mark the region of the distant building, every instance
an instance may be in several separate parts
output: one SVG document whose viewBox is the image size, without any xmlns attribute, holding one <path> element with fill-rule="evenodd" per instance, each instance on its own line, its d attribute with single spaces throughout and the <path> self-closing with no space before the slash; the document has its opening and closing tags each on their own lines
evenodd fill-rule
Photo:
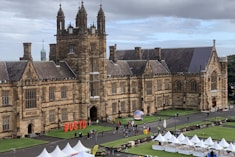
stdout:
<svg viewBox="0 0 235 157">
<path fill-rule="evenodd" d="M 97 25 L 91 25 L 88 29 L 87 24 L 87 14 L 83 2 L 78 11 L 75 22 L 75 26 L 70 25 L 65 29 L 65 17 L 61 5 L 57 14 L 57 23 L 56 44 L 50 44 L 49 61 L 33 61 L 31 54 L 31 43 L 24 43 L 24 54 L 20 61 L 10 62 L 0 62 L 0 138 L 13 135 L 22 136 L 27 136 L 32 134 L 45 132 L 54 128 L 60 128 L 67 122 L 82 120 L 106 120 L 110 117 L 126 116 L 131 115 L 137 110 L 141 110 L 146 114 L 152 114 L 160 110 L 171 108 L 177 108 L 203 110 L 212 110 L 227 107 L 227 58 L 218 58 L 214 42 L 213 46 L 206 47 L 167 49 L 155 48 L 147 50 L 140 47 L 136 47 L 132 50 L 126 50 L 118 51 L 116 45 L 110 46 L 110 56 L 108 60 L 106 58 L 106 42 L 105 15 L 101 5 L 99 9 L 97 19 Z"/>
</svg>

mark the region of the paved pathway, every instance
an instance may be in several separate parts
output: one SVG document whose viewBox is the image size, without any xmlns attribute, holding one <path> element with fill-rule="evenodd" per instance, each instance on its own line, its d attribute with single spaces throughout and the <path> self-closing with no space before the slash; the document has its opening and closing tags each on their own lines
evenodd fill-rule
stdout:
<svg viewBox="0 0 235 157">
<path fill-rule="evenodd" d="M 69 139 L 70 140 L 64 139 L 55 138 L 44 136 L 40 136 L 35 138 L 42 140 L 49 141 L 49 143 L 32 147 L 21 149 L 16 150 L 14 155 L 13 151 L 2 153 L 0 153 L 0 157 L 34 157 L 40 154 L 45 147 L 50 153 L 57 145 L 59 145 L 61 149 L 62 148 L 69 142 L 71 146 L 74 146 L 77 142 L 79 140 L 87 147 L 91 148 L 96 144 L 100 144 L 119 139 L 124 138 L 122 133 L 113 134 L 113 131 L 105 132 L 104 131 L 104 135 L 98 135 L 97 140 L 97 142 L 95 138 L 87 139 L 86 137 Z M 202 112 L 193 114 L 189 116 L 189 120 L 186 116 L 173 117 L 167 120 L 167 128 L 168 128 L 183 124 L 196 121 L 202 121 L 210 117 L 227 116 L 227 117 L 235 115 L 235 109 L 232 109 L 228 111 L 218 112 L 211 112 L 208 117 L 207 114 Z M 146 124 L 146 126 L 150 126 L 153 132 L 157 132 L 157 126 L 160 122 L 152 122 L 154 123 L 150 123 Z M 116 153 L 115 151 L 115 156 L 130 157 L 136 157 L 136 155 L 127 154 L 123 153 Z M 105 123 L 100 123 L 104 125 L 109 125 L 115 127 L 115 125 L 113 125 Z M 144 128 L 141 125 L 137 127 Z M 110 157 L 113 154 L 109 154 Z M 162 121 L 161 124 L 162 126 Z"/>
</svg>

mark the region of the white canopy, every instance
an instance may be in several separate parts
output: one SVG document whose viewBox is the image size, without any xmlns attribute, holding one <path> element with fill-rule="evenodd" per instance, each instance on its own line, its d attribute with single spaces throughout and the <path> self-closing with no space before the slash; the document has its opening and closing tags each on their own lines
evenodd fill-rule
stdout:
<svg viewBox="0 0 235 157">
<path fill-rule="evenodd" d="M 65 154 L 74 155 L 78 153 L 77 151 L 73 149 L 69 143 L 67 143 L 67 144 L 63 150 L 62 150 Z"/>
<path fill-rule="evenodd" d="M 65 153 L 60 149 L 58 145 L 57 145 L 55 149 L 50 153 L 49 154 L 53 157 L 70 157 L 70 155 Z"/>
<path fill-rule="evenodd" d="M 223 137 L 222 139 L 219 143 L 220 146 L 224 148 L 227 148 L 229 145 L 225 139 Z"/>
<path fill-rule="evenodd" d="M 45 147 L 42 152 L 41 151 L 40 155 L 36 156 L 39 157 L 52 157 L 48 152 Z"/>
<path fill-rule="evenodd" d="M 207 138 L 204 142 L 204 144 L 208 146 L 212 146 L 214 143 L 211 137 Z"/>
<path fill-rule="evenodd" d="M 180 134 L 177 138 L 180 142 L 184 140 L 185 139 L 185 135 L 184 137 L 183 133 L 180 133 Z"/>
<path fill-rule="evenodd" d="M 225 150 L 235 152 L 235 147 L 231 142 L 229 145 Z"/>
<path fill-rule="evenodd" d="M 200 142 L 195 144 L 195 146 L 203 148 L 207 148 L 207 146 L 205 145 L 203 140 L 200 140 Z"/>
<path fill-rule="evenodd" d="M 163 137 L 167 140 L 165 141 L 169 141 L 171 139 L 172 135 L 169 130 Z"/>
<path fill-rule="evenodd" d="M 217 150 L 222 150 L 223 149 L 215 140 L 214 144 L 209 148 Z"/>
<path fill-rule="evenodd" d="M 79 140 L 75 146 L 74 145 L 73 149 L 80 153 L 81 152 L 85 152 L 90 153 L 91 151 L 92 150 L 88 148 L 83 145 L 80 140 Z"/>
<path fill-rule="evenodd" d="M 193 146 L 193 144 L 189 139 L 188 137 L 184 137 L 186 138 L 180 143 L 183 144 L 184 144 L 188 146 Z"/>
<path fill-rule="evenodd" d="M 165 142 L 166 141 L 164 137 L 163 137 L 161 133 L 158 134 L 158 135 L 154 140 L 161 142 Z"/>
<path fill-rule="evenodd" d="M 173 134 L 171 138 L 169 141 L 170 142 L 176 144 L 180 144 L 180 142 Z"/>
<path fill-rule="evenodd" d="M 200 140 L 197 135 L 194 135 L 191 139 L 191 143 L 192 141 L 195 145 L 196 144 L 200 142 Z"/>
<path fill-rule="evenodd" d="M 81 152 L 76 155 L 72 157 L 96 157 L 93 155 L 85 152 Z"/>
</svg>

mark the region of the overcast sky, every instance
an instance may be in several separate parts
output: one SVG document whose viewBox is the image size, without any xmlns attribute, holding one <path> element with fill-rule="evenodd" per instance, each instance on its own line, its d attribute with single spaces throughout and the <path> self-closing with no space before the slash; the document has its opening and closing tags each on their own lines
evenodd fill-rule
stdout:
<svg viewBox="0 0 235 157">
<path fill-rule="evenodd" d="M 165 48 L 188 47 L 213 46 L 213 39 L 216 39 L 216 45 L 219 56 L 226 56 L 231 54 L 235 54 L 235 0 L 101 0 L 83 0 L 88 16 L 88 25 L 95 23 L 98 11 L 101 3 L 106 17 L 107 47 L 111 45 L 117 44 L 117 49 L 134 49 L 135 46 L 139 46 L 145 49 L 158 47 Z M 32 54 L 34 60 L 40 60 L 40 52 L 44 41 L 44 46 L 48 56 L 50 43 L 55 43 L 56 23 L 56 16 L 59 8 L 60 0 L 1 0 L 0 4 L 1 8 L 0 13 L 1 20 L 0 27 L 0 61 L 18 60 L 23 54 L 23 42 L 32 42 Z M 66 27 L 70 24 L 74 25 L 78 8 L 81 4 L 81 0 L 61 0 L 62 8 L 64 12 L 66 20 Z"/>
</svg>

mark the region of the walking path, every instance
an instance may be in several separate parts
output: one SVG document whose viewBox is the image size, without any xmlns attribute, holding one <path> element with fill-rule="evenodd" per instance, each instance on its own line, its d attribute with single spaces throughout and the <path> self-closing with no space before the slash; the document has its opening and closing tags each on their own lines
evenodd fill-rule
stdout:
<svg viewBox="0 0 235 157">
<path fill-rule="evenodd" d="M 78 141 L 79 140 L 87 147 L 92 148 L 94 145 L 99 144 L 105 143 L 123 138 L 124 138 L 122 133 L 119 133 L 113 134 L 113 131 L 107 131 L 109 132 L 104 132 L 103 137 L 100 133 L 97 137 L 97 139 L 93 138 L 89 139 L 85 138 L 87 137 L 68 139 L 62 139 L 45 136 L 39 136 L 35 138 L 37 139 L 44 140 L 50 142 L 47 144 L 45 144 L 27 148 L 15 150 L 15 156 L 13 151 L 2 153 L 0 153 L 0 157 L 30 157 L 34 157 L 40 154 L 45 147 L 49 152 L 53 151 L 57 144 L 60 148 L 64 148 L 67 143 L 69 142 L 71 146 L 74 146 Z M 189 116 L 189 119 L 187 118 L 188 116 L 184 116 L 174 117 L 167 119 L 167 128 L 169 128 L 187 123 L 190 123 L 196 121 L 202 121 L 208 118 L 215 117 L 223 116 L 226 117 L 234 116 L 235 114 L 235 109 L 233 108 L 228 111 L 218 112 L 210 112 L 209 116 L 205 113 L 201 112 L 193 114 Z M 146 124 L 147 127 L 151 127 L 151 131 L 153 132 L 157 132 L 157 127 L 159 123 L 158 121 Z M 136 157 L 136 155 L 133 155 L 119 152 L 115 152 L 114 156 L 129 157 Z M 100 123 L 100 125 L 109 125 L 115 128 L 115 124 Z M 143 127 L 142 125 L 137 126 L 140 127 L 144 128 Z M 109 154 L 110 157 L 113 154 Z M 162 121 L 161 124 L 162 126 Z"/>
</svg>

